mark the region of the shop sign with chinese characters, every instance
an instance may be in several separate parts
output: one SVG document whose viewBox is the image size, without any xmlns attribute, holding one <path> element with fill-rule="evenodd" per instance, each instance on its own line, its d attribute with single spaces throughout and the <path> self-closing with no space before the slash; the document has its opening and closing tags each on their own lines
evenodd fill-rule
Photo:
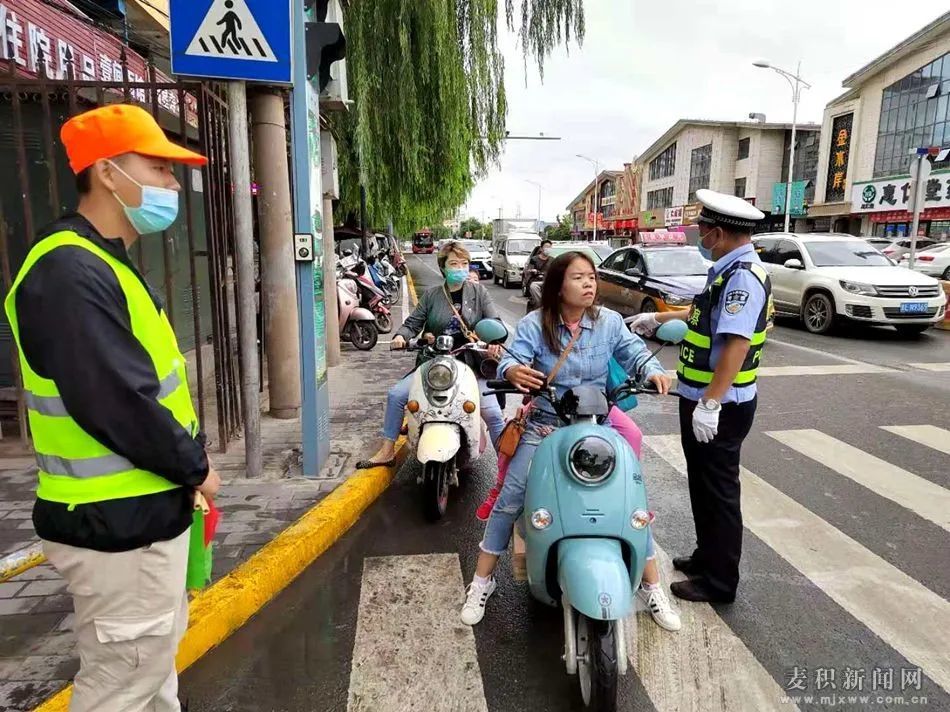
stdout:
<svg viewBox="0 0 950 712">
<path fill-rule="evenodd" d="M 82 21 L 69 12 L 54 9 L 55 1 L 43 2 L 36 0 L 2 0 L 0 4 L 0 60 L 13 60 L 21 74 L 37 76 L 43 68 L 47 77 L 54 79 L 66 79 L 69 75 L 68 68 L 72 65 L 72 78 L 82 81 L 98 81 L 116 83 L 124 81 L 121 59 L 122 45 L 119 39 Z M 146 61 L 132 50 L 126 49 L 128 82 L 148 82 Z M 179 96 L 177 91 L 158 90 L 158 104 L 175 116 L 179 115 Z M 197 100 L 192 94 L 186 94 L 186 118 L 190 125 L 197 126 Z M 149 105 L 152 101 L 144 88 L 131 89 L 133 100 Z M 155 71 L 156 82 L 171 83 L 171 79 L 160 72 Z"/>
<path fill-rule="evenodd" d="M 845 192 L 847 172 L 849 163 L 853 121 L 853 113 L 848 113 L 834 118 L 832 126 L 832 138 L 829 156 L 826 190 L 826 202 L 838 202 L 845 200 Z"/>
<path fill-rule="evenodd" d="M 905 175 L 854 184 L 852 190 L 852 213 L 873 213 L 887 211 L 911 211 L 912 185 L 909 175 Z M 950 171 L 945 170 L 932 172 L 921 189 L 922 210 L 941 207 L 950 207 Z"/>
</svg>

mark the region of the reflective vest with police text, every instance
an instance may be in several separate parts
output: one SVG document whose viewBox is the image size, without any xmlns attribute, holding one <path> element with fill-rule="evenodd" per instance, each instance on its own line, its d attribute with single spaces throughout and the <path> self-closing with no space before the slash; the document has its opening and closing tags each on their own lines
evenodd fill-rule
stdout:
<svg viewBox="0 0 950 712">
<path fill-rule="evenodd" d="M 693 387 L 702 388 L 711 383 L 715 371 L 711 363 L 712 343 L 712 311 L 721 308 L 722 293 L 730 278 L 737 270 L 744 269 L 750 271 L 760 282 L 765 292 L 765 296 L 750 343 L 749 351 L 733 383 L 734 387 L 747 387 L 755 382 L 762 352 L 766 339 L 766 333 L 771 324 L 774 312 L 769 275 L 759 263 L 737 262 L 729 267 L 712 281 L 701 294 L 694 299 L 687 318 L 689 329 L 680 347 L 680 356 L 677 371 L 679 381 Z"/>
<path fill-rule="evenodd" d="M 71 231 L 60 231 L 38 242 L 29 252 L 5 301 L 5 310 L 18 347 L 25 399 L 39 472 L 38 499 L 74 505 L 159 493 L 180 486 L 155 473 L 137 468 L 125 457 L 112 451 L 85 431 L 69 414 L 54 381 L 40 376 L 31 367 L 22 350 L 16 308 L 17 289 L 36 262 L 51 251 L 65 245 L 86 249 L 101 259 L 113 270 L 126 299 L 133 334 L 150 357 L 160 389 L 155 397 L 193 437 L 198 433 L 197 419 L 188 387 L 185 360 L 180 352 L 174 332 L 163 310 L 158 309 L 144 284 L 131 268 L 90 241 Z"/>
</svg>

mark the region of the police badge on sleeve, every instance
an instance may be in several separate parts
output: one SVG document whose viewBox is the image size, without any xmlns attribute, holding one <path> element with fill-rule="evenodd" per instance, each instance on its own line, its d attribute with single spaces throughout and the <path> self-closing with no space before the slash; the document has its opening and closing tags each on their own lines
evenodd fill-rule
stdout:
<svg viewBox="0 0 950 712">
<path fill-rule="evenodd" d="M 744 290 L 731 290 L 725 295 L 724 308 L 727 313 L 731 315 L 738 314 L 745 306 L 749 298 L 749 292 Z"/>
</svg>

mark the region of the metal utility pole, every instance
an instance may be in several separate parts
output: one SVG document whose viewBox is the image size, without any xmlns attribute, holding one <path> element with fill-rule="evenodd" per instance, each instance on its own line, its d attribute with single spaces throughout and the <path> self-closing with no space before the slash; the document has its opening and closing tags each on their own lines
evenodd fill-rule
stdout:
<svg viewBox="0 0 950 712">
<path fill-rule="evenodd" d="M 538 188 L 537 222 L 538 229 L 540 233 L 542 220 L 541 213 L 542 192 L 543 186 L 539 183 L 525 178 L 525 182 L 534 185 Z"/>
<path fill-rule="evenodd" d="M 920 217 L 923 207 L 924 188 L 932 170 L 932 163 L 927 159 L 931 151 L 927 148 L 919 148 L 913 151 L 915 155 L 910 167 L 912 190 L 912 223 L 910 241 L 910 251 L 908 257 L 908 268 L 913 270 L 915 266 L 917 241 Z"/>
<path fill-rule="evenodd" d="M 786 184 L 784 230 L 787 234 L 790 230 L 791 207 L 790 203 L 793 178 L 794 159 L 797 125 L 797 113 L 802 88 L 811 88 L 811 85 L 804 81 L 800 75 L 801 61 L 797 66 L 796 73 L 792 73 L 771 65 L 767 60 L 757 60 L 752 64 L 759 68 L 769 68 L 784 77 L 789 83 L 792 89 L 793 113 L 790 143 L 789 165 Z"/>
<path fill-rule="evenodd" d="M 360 183 L 360 220 L 361 242 L 361 247 L 363 254 L 363 259 L 366 260 L 369 256 L 369 249 L 366 222 L 366 192 L 365 185 Z"/>
<path fill-rule="evenodd" d="M 323 272 L 323 278 L 325 293 L 326 324 L 327 364 L 332 367 L 341 364 L 341 346 L 339 334 L 339 318 L 337 298 L 336 273 L 336 252 L 332 247 L 335 243 L 332 198 L 324 194 L 323 201 L 323 241 L 325 246 Z"/>
<path fill-rule="evenodd" d="M 251 101 L 251 116 L 254 141 L 255 176 L 260 187 L 258 198 L 260 211 L 261 308 L 265 315 L 265 345 L 267 357 L 269 412 L 274 418 L 289 419 L 298 417 L 301 403 L 300 384 L 299 322 L 295 286 L 294 244 L 287 236 L 293 234 L 293 224 L 283 95 L 277 91 L 262 90 L 253 95 Z"/>
<path fill-rule="evenodd" d="M 230 120 L 229 127 L 231 176 L 234 194 L 233 209 L 237 274 L 236 297 L 238 316 L 243 412 L 246 455 L 246 473 L 249 478 L 261 477 L 262 471 L 262 447 L 260 434 L 259 367 L 257 344 L 257 327 L 254 282 L 254 249 L 246 85 L 243 81 L 227 82 Z"/>
<path fill-rule="evenodd" d="M 599 161 L 580 154 L 576 154 L 577 157 L 589 162 L 593 166 L 594 172 L 594 209 L 593 232 L 592 241 L 596 241 L 598 234 L 597 227 L 599 212 L 599 180 L 600 166 Z"/>
</svg>

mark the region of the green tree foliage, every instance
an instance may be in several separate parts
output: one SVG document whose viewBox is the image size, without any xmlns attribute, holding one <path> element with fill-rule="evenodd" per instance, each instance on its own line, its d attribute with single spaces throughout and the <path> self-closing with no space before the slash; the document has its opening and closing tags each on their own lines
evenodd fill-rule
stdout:
<svg viewBox="0 0 950 712">
<path fill-rule="evenodd" d="M 460 236 L 465 237 L 467 233 L 471 232 L 471 239 L 479 240 L 490 239 L 491 228 L 491 224 L 482 224 L 477 218 L 469 218 L 461 222 L 460 227 Z"/>
<path fill-rule="evenodd" d="M 572 232 L 573 222 L 569 214 L 562 214 L 557 217 L 557 226 L 548 226 L 545 230 L 545 237 L 554 241 L 565 241 L 573 239 Z"/>
<path fill-rule="evenodd" d="M 584 37 L 583 0 L 521 0 L 516 7 L 514 0 L 344 0 L 344 24 L 347 37 L 347 64 L 350 98 L 355 102 L 349 111 L 329 116 L 329 124 L 338 144 L 341 196 L 336 215 L 338 222 L 358 212 L 360 178 L 366 185 L 371 224 L 383 224 L 392 217 L 398 233 L 408 233 L 422 225 L 437 222 L 464 202 L 476 180 L 499 155 L 504 141 L 506 108 L 503 58 L 498 47 L 499 12 L 503 1 L 508 27 L 519 35 L 526 58 L 532 56 L 540 67 L 556 46 Z"/>
<path fill-rule="evenodd" d="M 453 233 L 451 229 L 443 224 L 439 224 L 432 228 L 433 237 L 436 241 L 440 241 L 452 238 L 453 237 Z"/>
</svg>

